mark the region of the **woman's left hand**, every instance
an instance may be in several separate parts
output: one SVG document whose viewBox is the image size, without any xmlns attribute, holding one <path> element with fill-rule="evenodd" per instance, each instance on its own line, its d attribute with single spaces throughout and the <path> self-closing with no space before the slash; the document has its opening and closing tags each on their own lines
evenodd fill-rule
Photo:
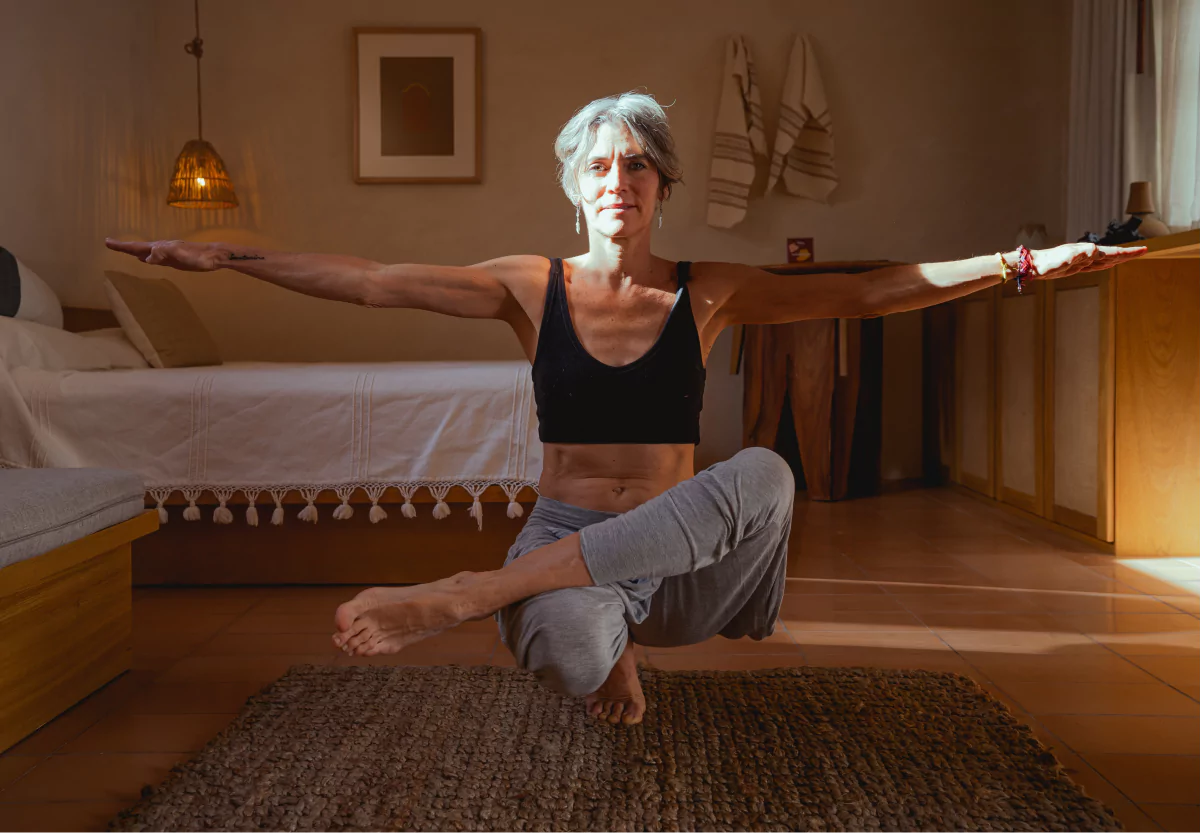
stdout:
<svg viewBox="0 0 1201 833">
<path fill-rule="evenodd" d="M 1081 273 L 1107 269 L 1136 258 L 1146 253 L 1146 246 L 1130 247 L 1101 246 L 1092 243 L 1071 243 L 1044 250 L 1031 250 L 1035 274 L 1030 277 L 1039 280 L 1051 280 Z M 1007 262 L 1014 264 L 1017 256 L 1013 254 L 1013 258 L 1007 257 Z"/>
</svg>

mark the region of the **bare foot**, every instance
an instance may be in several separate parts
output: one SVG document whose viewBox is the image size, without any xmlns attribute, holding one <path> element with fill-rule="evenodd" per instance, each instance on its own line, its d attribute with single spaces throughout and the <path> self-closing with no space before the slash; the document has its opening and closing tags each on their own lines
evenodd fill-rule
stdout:
<svg viewBox="0 0 1201 833">
<path fill-rule="evenodd" d="M 646 710 L 645 700 L 637 673 L 637 669 L 632 642 L 627 641 L 626 648 L 603 685 L 595 692 L 586 696 L 586 707 L 589 715 L 616 724 L 620 722 L 627 725 L 641 723 Z"/>
<path fill-rule="evenodd" d="M 405 647 L 473 618 L 480 618 L 468 590 L 473 574 L 464 572 L 449 578 L 425 584 L 403 587 L 374 587 L 359 593 L 354 599 L 339 606 L 335 615 L 336 632 L 333 636 L 334 644 L 350 656 L 363 656 L 396 653 Z"/>
</svg>

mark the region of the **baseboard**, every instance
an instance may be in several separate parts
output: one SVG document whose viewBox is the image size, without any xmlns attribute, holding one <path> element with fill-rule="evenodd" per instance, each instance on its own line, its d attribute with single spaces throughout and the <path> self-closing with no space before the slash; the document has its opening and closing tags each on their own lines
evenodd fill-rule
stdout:
<svg viewBox="0 0 1201 833">
<path fill-rule="evenodd" d="M 955 482 L 951 482 L 946 485 L 957 493 L 970 497 L 980 502 L 1035 524 L 1046 529 L 1066 536 L 1090 545 L 1102 553 L 1114 555 L 1114 545 L 1089 535 L 1054 522 L 1019 508 L 1003 503 Z"/>
</svg>

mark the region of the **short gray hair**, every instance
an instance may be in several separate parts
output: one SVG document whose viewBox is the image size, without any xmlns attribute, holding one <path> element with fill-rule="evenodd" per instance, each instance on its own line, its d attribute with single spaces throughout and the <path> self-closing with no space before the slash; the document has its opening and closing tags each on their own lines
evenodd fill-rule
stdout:
<svg viewBox="0 0 1201 833">
<path fill-rule="evenodd" d="M 659 173 L 660 186 L 669 197 L 673 184 L 684 181 L 664 108 L 651 95 L 635 92 L 596 99 L 582 108 L 563 126 L 555 142 L 555 150 L 558 161 L 557 172 L 562 188 L 574 205 L 580 198 L 579 176 L 583 171 L 585 159 L 595 143 L 597 132 L 602 124 L 625 124 Z"/>
</svg>

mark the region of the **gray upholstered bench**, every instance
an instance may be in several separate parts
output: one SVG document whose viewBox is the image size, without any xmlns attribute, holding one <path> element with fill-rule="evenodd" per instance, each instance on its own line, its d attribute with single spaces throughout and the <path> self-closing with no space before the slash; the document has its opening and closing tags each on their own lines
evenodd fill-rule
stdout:
<svg viewBox="0 0 1201 833">
<path fill-rule="evenodd" d="M 113 469 L 4 469 L 0 469 L 0 750 L 4 750 L 126 670 L 131 666 L 131 541 L 158 529 L 157 512 L 144 510 L 144 483 L 138 475 Z"/>
</svg>

